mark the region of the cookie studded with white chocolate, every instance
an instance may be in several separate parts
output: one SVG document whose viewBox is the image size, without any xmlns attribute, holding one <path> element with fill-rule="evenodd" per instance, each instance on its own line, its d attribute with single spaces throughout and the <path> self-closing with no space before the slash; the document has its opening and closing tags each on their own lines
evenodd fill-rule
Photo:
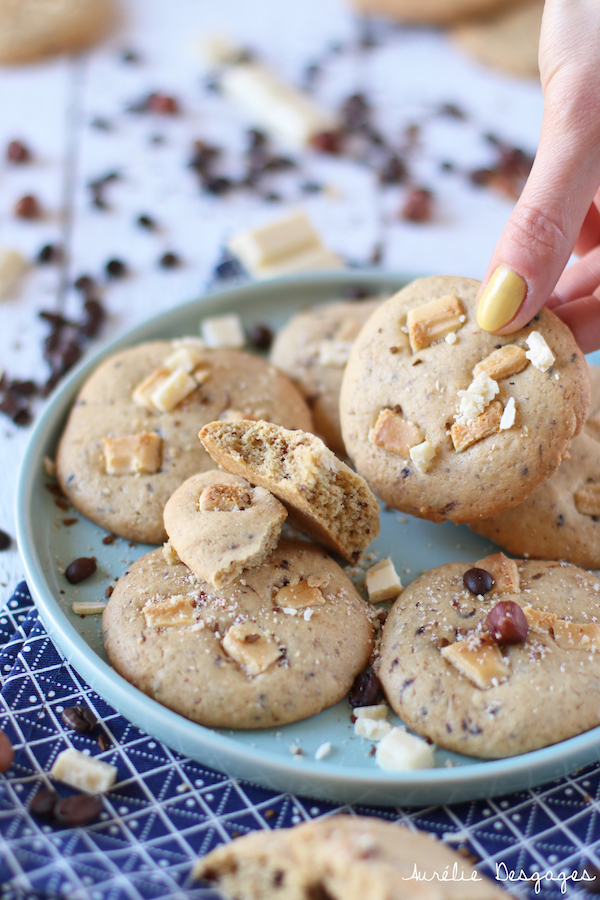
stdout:
<svg viewBox="0 0 600 900">
<path fill-rule="evenodd" d="M 556 562 L 513 560 L 500 553 L 475 562 L 446 564 L 423 574 L 407 587 L 388 615 L 384 628 L 378 676 L 392 709 L 416 732 L 453 751 L 485 758 L 510 756 L 555 743 L 600 725 L 600 712 L 594 698 L 600 686 L 600 579 L 582 569 Z"/>
<path fill-rule="evenodd" d="M 591 398 L 587 365 L 569 330 L 549 310 L 543 310 L 530 324 L 514 334 L 499 337 L 480 330 L 476 320 L 476 299 L 480 282 L 459 277 L 430 277 L 414 281 L 384 303 L 370 317 L 355 342 L 344 374 L 340 403 L 342 430 L 345 446 L 356 467 L 379 497 L 398 510 L 435 521 L 449 519 L 458 523 L 481 520 L 517 505 L 552 475 L 568 451 L 571 440 L 582 429 Z"/>
</svg>

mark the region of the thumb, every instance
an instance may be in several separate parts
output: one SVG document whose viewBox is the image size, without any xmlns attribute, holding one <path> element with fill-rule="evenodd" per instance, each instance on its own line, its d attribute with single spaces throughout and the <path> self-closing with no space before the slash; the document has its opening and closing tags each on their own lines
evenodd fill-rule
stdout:
<svg viewBox="0 0 600 900">
<path fill-rule="evenodd" d="M 591 55 L 577 53 L 563 66 L 550 72 L 545 88 L 545 103 L 539 147 L 528 181 L 502 233 L 487 270 L 479 297 L 477 316 L 480 327 L 493 333 L 512 333 L 528 323 L 549 298 L 559 277 L 568 261 L 591 203 L 600 183 L 600 81 L 596 44 Z"/>
</svg>

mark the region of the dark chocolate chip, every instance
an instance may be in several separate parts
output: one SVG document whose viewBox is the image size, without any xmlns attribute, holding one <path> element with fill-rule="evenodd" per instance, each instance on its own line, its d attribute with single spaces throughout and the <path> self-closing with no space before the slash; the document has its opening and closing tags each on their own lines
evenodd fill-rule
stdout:
<svg viewBox="0 0 600 900">
<path fill-rule="evenodd" d="M 96 560 L 92 557 L 90 558 L 82 557 L 76 559 L 70 563 L 65 572 L 65 576 L 71 584 L 76 584 L 92 575 L 96 570 Z"/>
<path fill-rule="evenodd" d="M 92 795 L 82 793 L 62 798 L 55 806 L 54 811 L 54 817 L 56 821 L 64 825 L 73 827 L 82 826 L 90 823 L 97 819 L 102 809 L 102 804 L 99 798 Z"/>
<path fill-rule="evenodd" d="M 223 176 L 211 177 L 206 179 L 203 183 L 203 187 L 206 192 L 218 196 L 223 195 L 232 189 L 233 183 L 231 179 Z"/>
<path fill-rule="evenodd" d="M 88 275 L 80 275 L 74 282 L 74 288 L 82 293 L 87 293 L 95 287 L 95 283 L 92 277 Z"/>
<path fill-rule="evenodd" d="M 463 576 L 463 582 L 465 587 L 471 592 L 476 595 L 483 595 L 490 591 L 494 583 L 494 579 L 490 573 L 483 569 L 478 567 L 473 567 L 465 572 Z"/>
<path fill-rule="evenodd" d="M 119 278 L 125 275 L 127 270 L 125 263 L 121 260 L 115 258 L 108 261 L 105 266 L 106 273 L 111 278 Z"/>
<path fill-rule="evenodd" d="M 103 544 L 108 545 L 113 544 L 116 539 L 116 535 L 112 534 L 109 534 L 104 537 L 103 536 L 102 542 Z"/>
<path fill-rule="evenodd" d="M 376 701 L 380 694 L 380 685 L 377 676 L 373 673 L 362 672 L 355 678 L 349 693 L 349 704 L 353 708 L 373 705 Z"/>
<path fill-rule="evenodd" d="M 180 259 L 175 253 L 171 252 L 166 252 L 160 257 L 159 261 L 159 265 L 163 268 L 174 268 L 178 267 L 181 263 Z"/>
<path fill-rule="evenodd" d="M 60 261 L 62 257 L 62 252 L 60 247 L 48 243 L 41 248 L 37 255 L 37 262 L 40 264 L 46 264 Z"/>
<path fill-rule="evenodd" d="M 256 349 L 264 351 L 269 350 L 273 339 L 273 334 L 270 328 L 265 325 L 256 323 L 255 325 L 249 327 L 247 331 L 248 340 Z"/>
<path fill-rule="evenodd" d="M 504 644 L 519 644 L 525 641 L 528 631 L 528 623 L 522 608 L 513 601 L 507 600 L 498 602 L 489 612 L 486 617 L 486 624 L 491 635 L 496 642 Z"/>
<path fill-rule="evenodd" d="M 97 723 L 97 719 L 94 713 L 87 707 L 80 704 L 64 709 L 61 715 L 62 721 L 71 729 L 79 733 L 87 733 L 93 730 Z"/>
<path fill-rule="evenodd" d="M 3 551 L 7 549 L 11 546 L 12 540 L 10 536 L 4 531 L 0 529 L 0 551 Z"/>
<path fill-rule="evenodd" d="M 41 788 L 33 797 L 28 807 L 29 812 L 35 816 L 49 818 L 53 818 L 55 806 L 59 799 L 59 795 L 53 790 L 49 788 Z"/>
<path fill-rule="evenodd" d="M 13 763 L 14 759 L 14 749 L 11 741 L 7 734 L 3 731 L 0 731 L 0 773 L 7 771 Z"/>
</svg>

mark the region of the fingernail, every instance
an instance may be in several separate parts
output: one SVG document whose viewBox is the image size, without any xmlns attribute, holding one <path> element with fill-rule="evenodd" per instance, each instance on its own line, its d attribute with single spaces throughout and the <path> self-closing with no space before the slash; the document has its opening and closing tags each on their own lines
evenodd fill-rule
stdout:
<svg viewBox="0 0 600 900">
<path fill-rule="evenodd" d="M 479 301 L 477 309 L 477 322 L 482 329 L 489 332 L 495 332 L 509 323 L 518 311 L 526 295 L 527 286 L 524 280 L 514 272 L 504 267 L 498 267 L 492 275 Z"/>
</svg>

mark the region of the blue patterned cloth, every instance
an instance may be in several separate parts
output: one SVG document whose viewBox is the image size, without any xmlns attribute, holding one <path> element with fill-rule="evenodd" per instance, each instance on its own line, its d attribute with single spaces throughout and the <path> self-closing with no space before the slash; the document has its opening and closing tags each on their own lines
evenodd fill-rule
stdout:
<svg viewBox="0 0 600 900">
<path fill-rule="evenodd" d="M 233 779 L 176 754 L 124 719 L 87 686 L 56 649 L 40 621 L 25 583 L 21 583 L 0 615 L 0 726 L 11 738 L 16 752 L 14 766 L 0 778 L 0 900 L 154 900 L 207 900 L 218 895 L 193 883 L 189 874 L 194 860 L 220 843 L 252 830 L 280 828 L 340 810 L 381 817 L 431 832 L 481 859 L 480 871 L 492 877 L 512 870 L 523 877 L 539 873 L 540 882 L 514 881 L 510 886 L 515 897 L 549 899 L 590 897 L 590 887 L 600 894 L 600 878 L 586 884 L 570 876 L 587 864 L 590 878 L 600 863 L 600 765 L 587 768 L 562 781 L 501 798 L 423 809 L 344 807 L 271 791 Z M 58 752 L 70 746 L 97 756 L 118 767 L 117 785 L 103 798 L 103 810 L 97 822 L 80 829 L 51 825 L 31 816 L 26 808 L 41 785 L 50 786 L 48 772 Z M 62 725 L 61 710 L 77 704 L 87 705 L 96 713 L 110 745 L 103 751 L 95 733 L 79 734 Z M 74 793 L 67 787 L 57 786 L 60 794 Z"/>
</svg>

